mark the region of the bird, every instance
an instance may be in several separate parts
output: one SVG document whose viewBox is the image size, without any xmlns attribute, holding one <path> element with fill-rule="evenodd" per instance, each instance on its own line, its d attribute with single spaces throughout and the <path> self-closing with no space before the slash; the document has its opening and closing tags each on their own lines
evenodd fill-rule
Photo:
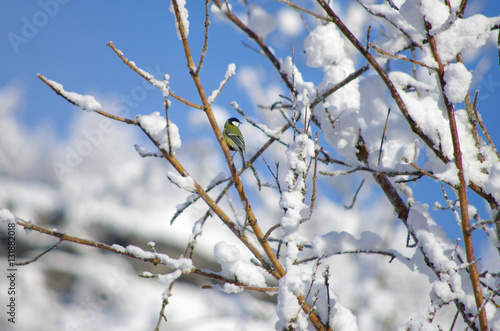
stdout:
<svg viewBox="0 0 500 331">
<path fill-rule="evenodd" d="M 243 153 L 245 149 L 245 142 L 242 133 L 238 127 L 241 123 L 237 118 L 233 117 L 227 120 L 224 126 L 223 137 L 231 151 L 235 151 L 239 152 L 242 159 L 243 166 L 245 165 L 245 161 Z"/>
</svg>

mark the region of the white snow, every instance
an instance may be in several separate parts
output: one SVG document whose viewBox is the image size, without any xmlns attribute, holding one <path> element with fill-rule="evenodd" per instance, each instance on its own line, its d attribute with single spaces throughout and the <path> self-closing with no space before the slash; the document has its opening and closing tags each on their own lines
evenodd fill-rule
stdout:
<svg viewBox="0 0 500 331">
<path fill-rule="evenodd" d="M 300 223 L 309 215 L 312 184 L 311 160 L 317 147 L 313 139 L 316 131 L 327 154 L 357 167 L 355 142 L 360 131 L 370 151 L 369 167 L 384 171 L 414 171 L 413 167 L 402 160 L 403 156 L 452 185 L 458 183 L 449 126 L 436 73 L 421 67 L 414 78 L 410 64 L 373 54 L 384 66 L 417 124 L 451 161 L 444 165 L 411 130 L 373 69 L 309 109 L 312 101 L 364 64 L 334 25 L 318 22 L 303 14 L 312 31 L 304 42 L 304 55 L 298 38 L 304 30 L 297 12 L 278 3 L 274 8 L 262 2 L 264 9 L 254 6 L 245 14 L 237 5 L 235 15 L 244 21 L 247 14 L 251 25 L 276 52 L 282 73 L 293 79 L 296 95 L 294 107 L 281 109 L 287 118 L 300 114 L 297 131 L 278 132 L 286 121 L 278 110 L 252 106 L 269 106 L 278 101 L 289 104 L 287 89 L 267 62 L 241 60 L 237 80 L 248 95 L 250 102 L 234 90 L 227 90 L 263 131 L 288 145 L 274 144 L 263 154 L 273 172 L 279 163 L 280 196 L 275 182 L 260 160 L 254 164 L 261 181 L 274 183 L 259 190 L 250 171 L 241 177 L 263 232 L 278 224 L 282 226 L 272 231 L 269 243 L 274 251 L 280 246 L 280 260 L 287 274 L 278 281 L 277 305 L 245 294 L 227 295 L 248 290 L 231 282 L 206 290 L 178 281 L 171 294 L 164 288 L 193 266 L 190 259 L 175 259 L 162 253 L 167 245 L 183 249 L 188 241 L 195 244 L 195 257 L 214 263 L 213 255 L 221 266 L 220 276 L 252 286 L 265 287 L 267 273 L 251 261 L 252 255 L 216 217 L 203 219 L 208 207 L 200 200 L 184 210 L 175 224 L 169 225 L 168 218 L 194 199 L 194 181 L 205 187 L 227 178 L 213 139 L 204 139 L 208 125 L 197 110 L 173 112 L 169 142 L 165 118 L 158 112 L 137 117 L 139 125 L 168 152 L 170 143 L 192 177 L 183 177 L 173 172 L 164 158 L 139 158 L 131 147 L 143 137 L 137 127 L 118 125 L 111 130 L 100 130 L 100 117 L 79 112 L 66 138 L 53 139 L 27 128 L 8 109 L 14 97 L 0 89 L 0 143 L 0 173 L 0 203 L 12 210 L 0 209 L 0 220 L 31 219 L 36 223 L 48 220 L 47 227 L 90 240 L 101 229 L 120 238 L 129 238 L 146 247 L 111 245 L 114 250 L 144 259 L 156 258 L 174 270 L 166 275 L 138 270 L 128 263 L 136 259 L 73 245 L 74 250 L 54 250 L 29 266 L 30 272 L 19 271 L 20 329 L 37 329 L 36 321 L 44 320 L 51 329 L 144 329 L 144 323 L 157 323 L 162 296 L 170 301 L 164 312 L 169 322 L 161 326 L 213 330 L 246 328 L 254 330 L 285 329 L 308 330 L 312 327 L 295 296 L 300 293 L 324 323 L 330 315 L 330 326 L 336 330 L 382 330 L 391 329 L 432 330 L 449 327 L 457 308 L 452 304 L 439 306 L 454 299 L 464 305 L 466 314 L 474 314 L 476 310 L 467 273 L 457 256 L 465 257 L 462 241 L 456 244 L 454 214 L 448 210 L 428 211 L 436 191 L 440 198 L 439 184 L 426 179 L 413 183 L 396 183 L 409 175 L 389 178 L 411 207 L 408 224 L 418 240 L 418 248 L 406 247 L 408 231 L 396 218 L 393 208 L 367 172 L 346 173 L 353 167 L 319 162 L 319 169 L 335 174 L 332 178 L 318 174 L 317 200 L 310 220 Z M 387 4 L 369 5 L 370 9 L 386 16 L 423 48 L 415 51 L 417 59 L 435 67 L 425 35 L 423 17 L 431 23 L 445 71 L 445 94 L 451 102 L 457 103 L 455 111 L 466 177 L 500 202 L 500 164 L 496 154 L 481 135 L 479 148 L 474 143 L 467 113 L 461 104 L 473 78 L 480 81 L 478 70 L 470 71 L 470 57 L 484 54 L 482 48 L 472 55 L 468 50 L 485 45 L 491 27 L 500 20 L 479 15 L 458 19 L 454 16 L 460 0 L 451 0 L 451 15 L 442 1 L 420 0 L 393 0 L 399 12 Z M 334 9 L 364 37 L 363 27 L 371 25 L 376 45 L 395 54 L 409 45 L 408 37 L 378 16 L 373 22 L 357 3 L 345 7 L 333 1 Z M 486 233 L 489 240 L 474 239 L 478 267 L 490 289 L 498 287 L 498 279 L 484 271 L 499 271 L 496 227 L 485 222 L 473 234 Z M 35 257 L 33 248 L 50 247 L 57 239 L 17 230 L 16 240 L 28 244 Z M 237 220 L 242 213 L 232 188 L 219 205 Z M 94 98 L 64 91 L 65 96 L 88 111 L 100 110 Z M 48 286 L 59 272 L 69 273 L 73 285 L 63 293 Z M 243 133 L 254 150 L 269 138 L 249 125 Z M 470 217 L 477 212 L 484 221 L 497 216 L 480 202 L 469 208 Z M 491 303 L 485 305 L 492 329 L 500 329 L 498 307 Z M 490 98 L 495 98 L 495 80 L 486 77 L 478 88 Z M 208 100 L 213 103 L 227 80 L 235 74 L 235 64 L 228 65 L 223 81 Z M 163 82 L 135 67 L 168 96 L 168 74 Z M 181 147 L 179 131 L 191 124 L 196 133 Z M 341 205 L 349 203 L 362 177 L 366 180 L 351 211 Z M 339 254 L 357 250 L 378 250 L 394 254 L 395 258 L 373 254 Z M 217 119 L 225 120 L 230 113 L 223 106 L 213 104 Z M 68 176 L 54 176 L 54 163 L 67 165 Z M 317 121 L 307 132 L 303 128 L 304 119 L 312 113 Z M 184 24 L 189 25 L 185 1 L 179 1 Z M 483 93 L 478 110 L 488 112 Z M 458 52 L 462 50 L 465 66 L 455 61 Z M 327 294 L 324 275 L 328 265 L 330 272 Z M 389 107 L 391 111 L 383 141 L 382 134 Z M 165 178 L 165 172 L 170 180 L 188 192 L 175 189 Z M 254 246 L 260 247 L 252 232 L 246 230 Z M 486 123 L 496 140 L 495 123 Z M 294 62 L 290 56 L 292 40 L 296 47 Z M 467 328 L 459 317 L 455 329 Z M 191 34 L 193 46 L 204 43 Z M 228 37 L 234 31 L 225 18 Z M 158 281 L 140 278 L 136 275 L 158 277 Z M 218 85 L 211 75 L 206 84 Z M 482 287 L 486 299 L 492 292 Z M 181 80 L 177 92 L 184 95 Z M 220 190 L 216 188 L 209 193 L 215 197 Z M 438 308 L 434 321 L 428 318 Z M 397 55 L 410 57 L 408 50 Z M 0 302 L 8 298 L 3 290 Z M 136 148 L 145 156 L 146 148 Z M 188 324 L 195 318 L 200 325 Z M 485 161 L 478 161 L 479 151 Z M 62 220 L 51 215 L 65 215 Z"/>
<path fill-rule="evenodd" d="M 175 1 L 177 4 L 181 21 L 184 28 L 184 38 L 187 38 L 189 34 L 189 22 L 188 18 L 189 14 L 186 8 L 185 9 L 186 1 L 187 0 L 171 0 L 171 4 L 170 5 L 169 10 L 175 17 L 175 11 L 173 2 Z M 176 27 L 178 39 L 182 41 L 182 37 L 179 27 L 179 21 L 178 23 L 176 19 Z"/>
<path fill-rule="evenodd" d="M 179 278 L 182 274 L 181 270 L 178 269 L 174 271 L 174 272 L 166 274 L 162 274 L 158 275 L 158 280 L 161 285 L 165 287 L 165 290 L 163 294 L 163 299 L 164 299 L 170 296 L 169 287 L 173 281 L 174 281 Z"/>
<path fill-rule="evenodd" d="M 153 259 L 157 258 L 164 264 L 169 267 L 173 268 L 178 269 L 185 272 L 189 272 L 193 267 L 191 259 L 184 258 L 178 259 L 174 259 L 165 254 L 146 251 L 134 245 L 128 245 L 123 251 L 127 253 L 144 260 L 149 259 Z M 119 247 L 117 246 L 113 246 L 114 248 Z"/>
<path fill-rule="evenodd" d="M 10 222 L 15 222 L 16 218 L 14 214 L 9 210 L 5 208 L 0 208 L 0 221 L 3 222 L 12 223 Z"/>
<path fill-rule="evenodd" d="M 435 36 L 437 48 L 441 61 L 445 64 L 451 61 L 460 52 L 465 48 L 477 48 L 483 46 L 486 42 L 490 34 L 490 20 L 484 16 L 479 14 L 463 19 L 458 19 L 453 23 L 451 27 L 439 33 Z"/>
<path fill-rule="evenodd" d="M 214 256 L 221 266 L 222 269 L 220 273 L 223 276 L 229 279 L 244 283 L 251 286 L 266 287 L 266 283 L 262 272 L 255 266 L 240 260 L 240 253 L 237 247 L 222 241 L 216 244 L 214 248 Z"/>
<path fill-rule="evenodd" d="M 167 176 L 170 181 L 179 187 L 189 192 L 196 192 L 195 182 L 191 176 L 187 176 L 185 177 L 175 172 L 169 171 L 168 173 L 167 171 Z"/>
<path fill-rule="evenodd" d="M 136 70 L 142 74 L 152 85 L 159 89 L 162 93 L 163 97 L 167 98 L 169 95 L 169 81 L 170 77 L 166 72 L 164 75 L 164 80 L 162 81 L 159 80 L 154 77 L 154 75 L 138 67 L 135 62 L 130 60 L 126 59 L 131 66 Z M 119 49 L 118 51 L 119 53 L 123 55 L 123 54 Z"/>
<path fill-rule="evenodd" d="M 220 93 L 222 89 L 230 78 L 234 75 L 236 74 L 236 64 L 234 63 L 230 63 L 232 64 L 229 64 L 226 71 L 224 80 L 220 82 L 219 87 L 219 88 L 213 91 L 212 90 L 212 94 L 208 97 L 208 102 L 209 104 L 213 104 Z"/>
<path fill-rule="evenodd" d="M 229 294 L 240 293 L 244 291 L 244 288 L 240 286 L 233 284 L 229 283 L 225 283 L 223 287 L 223 290 L 224 292 Z"/>
<path fill-rule="evenodd" d="M 440 27 L 445 23 L 449 15 L 449 9 L 445 3 L 440 1 L 428 0 L 420 0 L 420 11 L 425 20 L 430 24 L 432 29 L 436 29 Z"/>
<path fill-rule="evenodd" d="M 344 47 L 344 41 L 341 37 L 337 27 L 332 23 L 325 25 L 320 25 L 313 30 L 306 38 L 304 42 L 304 47 L 307 57 L 306 64 L 311 67 L 323 67 L 343 61 L 345 56 Z"/>
<path fill-rule="evenodd" d="M 170 121 L 169 126 L 169 135 L 167 132 L 167 125 L 166 120 L 159 112 L 155 112 L 149 115 L 138 115 L 138 121 L 140 126 L 158 143 L 161 149 L 168 151 L 169 149 L 169 142 L 174 152 L 181 146 L 181 141 L 178 128 L 175 124 Z"/>
<path fill-rule="evenodd" d="M 52 80 L 48 80 L 50 85 L 60 92 L 65 98 L 83 110 L 91 112 L 96 112 L 94 111 L 102 110 L 102 106 L 93 96 L 89 95 L 82 95 L 75 92 L 69 92 L 64 89 L 63 85 Z"/>
<path fill-rule="evenodd" d="M 455 103 L 459 103 L 463 101 L 468 91 L 472 78 L 472 73 L 468 71 L 466 67 L 461 63 L 451 63 L 445 67 L 444 77 L 445 83 L 444 90 L 445 94 L 450 102 Z"/>
</svg>

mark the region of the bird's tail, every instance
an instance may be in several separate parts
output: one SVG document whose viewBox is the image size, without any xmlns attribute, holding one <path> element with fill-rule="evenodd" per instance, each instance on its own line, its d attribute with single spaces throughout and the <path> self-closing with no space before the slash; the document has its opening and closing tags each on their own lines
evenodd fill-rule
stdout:
<svg viewBox="0 0 500 331">
<path fill-rule="evenodd" d="M 242 163 L 243 168 L 246 164 L 243 152 L 244 151 L 240 150 L 239 151 L 241 157 Z"/>
</svg>

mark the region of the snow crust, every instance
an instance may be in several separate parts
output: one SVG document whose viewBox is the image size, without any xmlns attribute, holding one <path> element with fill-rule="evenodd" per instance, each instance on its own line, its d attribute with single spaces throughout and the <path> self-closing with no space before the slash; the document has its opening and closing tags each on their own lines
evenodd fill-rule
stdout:
<svg viewBox="0 0 500 331">
<path fill-rule="evenodd" d="M 170 12 L 175 15 L 175 11 L 173 1 L 175 1 L 177 4 L 181 21 L 184 28 L 184 36 L 182 36 L 179 27 L 179 22 L 176 21 L 176 27 L 178 39 L 182 41 L 182 37 L 187 38 L 189 34 L 189 19 L 188 21 L 189 14 L 186 8 L 185 9 L 186 1 L 186 0 L 171 0 L 171 3 L 169 9 Z"/>
<path fill-rule="evenodd" d="M 64 89 L 63 85 L 57 82 L 52 80 L 48 80 L 50 85 L 59 91 L 64 97 L 77 106 L 82 109 L 86 111 L 93 112 L 97 111 L 102 110 L 102 106 L 93 96 L 89 95 L 82 95 L 75 92 L 69 92 Z"/>
</svg>

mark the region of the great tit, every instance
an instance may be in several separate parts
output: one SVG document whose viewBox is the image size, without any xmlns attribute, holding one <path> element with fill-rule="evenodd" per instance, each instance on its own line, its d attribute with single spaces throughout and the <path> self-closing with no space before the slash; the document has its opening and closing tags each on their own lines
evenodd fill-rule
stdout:
<svg viewBox="0 0 500 331">
<path fill-rule="evenodd" d="M 238 126 L 241 122 L 236 118 L 233 117 L 228 119 L 225 123 L 223 133 L 223 137 L 231 151 L 238 151 L 242 159 L 243 166 L 245 165 L 245 161 L 243 153 L 245 149 L 245 142 L 242 134 Z"/>
</svg>

